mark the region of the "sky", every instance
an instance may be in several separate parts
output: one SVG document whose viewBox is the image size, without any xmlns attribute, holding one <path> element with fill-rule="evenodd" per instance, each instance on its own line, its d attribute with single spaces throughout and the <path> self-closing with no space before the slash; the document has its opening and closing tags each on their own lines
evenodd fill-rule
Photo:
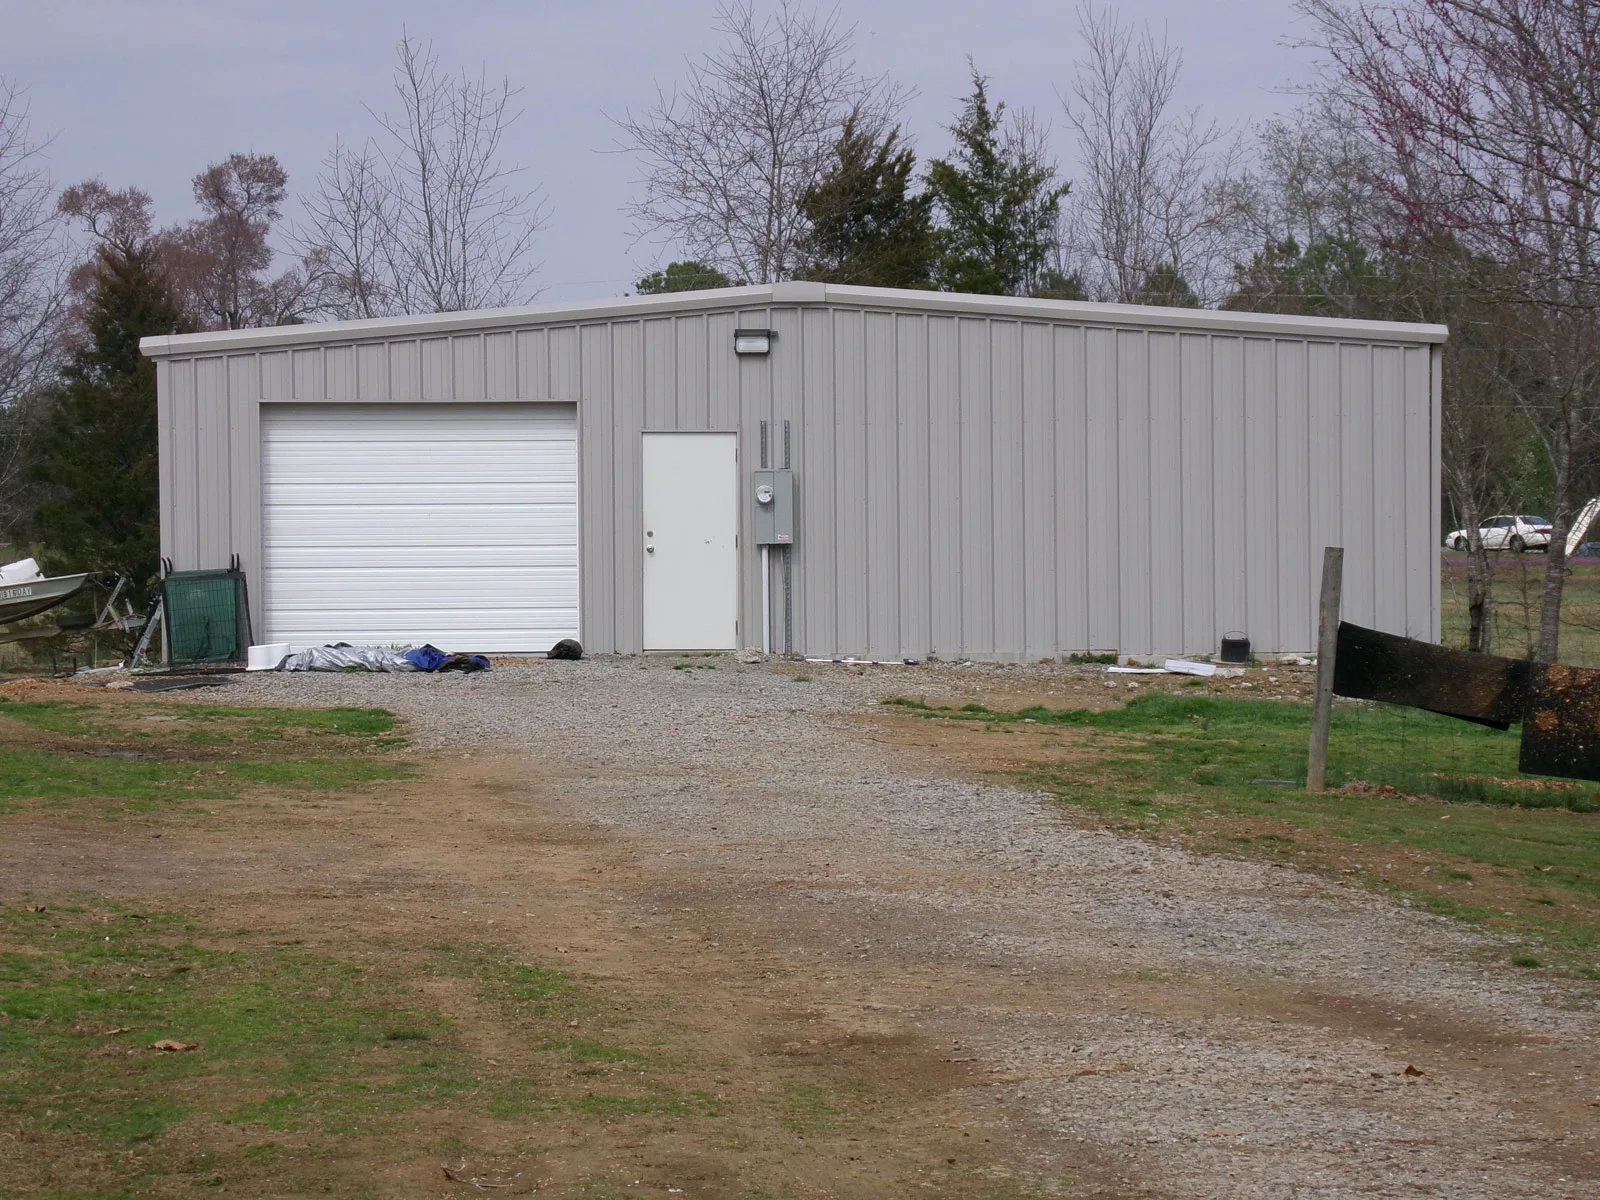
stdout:
<svg viewBox="0 0 1600 1200">
<path fill-rule="evenodd" d="M 92 176 L 150 192 L 163 224 L 195 216 L 189 181 L 208 164 L 239 150 L 275 154 L 290 174 L 290 192 L 312 190 L 319 164 L 337 138 L 360 141 L 373 127 L 364 105 L 381 110 L 391 102 L 395 43 L 403 30 L 433 42 L 443 67 L 506 77 L 522 89 L 523 115 L 506 141 L 506 158 L 521 165 L 546 199 L 547 219 L 537 243 L 539 301 L 552 303 L 622 296 L 640 275 L 667 261 L 673 248 L 638 238 L 622 208 L 637 192 L 638 164 L 616 149 L 618 132 L 608 118 L 643 109 L 685 75 L 685 61 L 716 47 L 715 0 L 550 2 L 546 0 L 321 0 L 208 0 L 0 0 L 0 75 L 28 90 L 35 136 L 50 136 L 47 167 L 61 187 Z M 1064 175 L 1070 180 L 1072 155 L 1058 103 L 1081 49 L 1071 0 L 859 0 L 840 9 L 856 27 L 856 60 L 865 73 L 885 72 L 916 91 L 903 122 L 924 160 L 948 150 L 947 127 L 968 89 L 967 56 L 991 79 L 991 94 L 1050 123 Z M 1309 56 L 1292 45 L 1305 26 L 1288 0 L 1124 0 L 1123 18 L 1147 23 L 1185 52 L 1181 99 L 1230 124 L 1259 120 L 1294 106 L 1287 88 L 1307 75 Z"/>
</svg>

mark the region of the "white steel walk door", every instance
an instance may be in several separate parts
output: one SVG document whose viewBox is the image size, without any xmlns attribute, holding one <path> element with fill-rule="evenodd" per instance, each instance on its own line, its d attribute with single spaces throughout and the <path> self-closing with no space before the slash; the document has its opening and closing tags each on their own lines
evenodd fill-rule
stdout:
<svg viewBox="0 0 1600 1200">
<path fill-rule="evenodd" d="M 545 652 L 560 638 L 578 636 L 577 436 L 575 406 L 558 404 L 263 404 L 261 409 L 265 640 L 303 647 L 341 641 L 388 646 L 432 643 L 448 652 Z"/>
<path fill-rule="evenodd" d="M 645 650 L 732 649 L 737 647 L 738 577 L 738 472 L 736 435 L 729 433 L 647 433 L 643 435 L 643 637 Z"/>
</svg>

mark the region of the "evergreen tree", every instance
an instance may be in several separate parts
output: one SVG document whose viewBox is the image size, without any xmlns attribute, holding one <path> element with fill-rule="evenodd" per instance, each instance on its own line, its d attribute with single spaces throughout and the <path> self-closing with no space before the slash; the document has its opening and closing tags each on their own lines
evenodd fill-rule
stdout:
<svg viewBox="0 0 1600 1200">
<path fill-rule="evenodd" d="M 58 386 L 45 395 L 46 410 L 29 445 L 24 471 L 41 496 L 25 524 L 28 535 L 50 570 L 108 570 L 128 575 L 138 599 L 146 599 L 158 575 L 159 541 L 157 415 L 155 365 L 139 353 L 139 338 L 185 330 L 184 319 L 148 243 L 127 241 L 98 249 L 83 311 L 85 340 L 70 354 Z"/>
<path fill-rule="evenodd" d="M 655 295 L 705 289 L 723 288 L 733 286 L 732 281 L 715 267 L 696 261 L 671 262 L 663 271 L 656 271 L 640 279 L 635 286 L 638 295 Z"/>
<path fill-rule="evenodd" d="M 1004 102 L 989 103 L 986 78 L 972 70 L 973 91 L 952 131 L 957 147 L 949 160 L 933 160 L 928 170 L 928 186 L 941 219 L 937 282 L 943 290 L 985 294 L 1026 295 L 1033 290 L 1055 245 L 1057 216 L 1068 185 L 1053 183 L 1055 173 L 1027 126 L 1006 128 Z"/>
<path fill-rule="evenodd" d="M 799 206 L 810 227 L 800 246 L 803 265 L 796 278 L 843 284 L 903 288 L 931 288 L 935 257 L 931 194 L 911 193 L 915 152 L 899 144 L 899 129 L 890 130 L 881 140 L 860 127 L 854 114 L 847 120 L 834 150 L 835 160 L 825 174 L 801 195 Z"/>
<path fill-rule="evenodd" d="M 1133 302 L 1142 305 L 1191 308 L 1200 307 L 1200 301 L 1193 289 L 1176 268 L 1169 264 L 1162 264 L 1147 271 Z"/>
<path fill-rule="evenodd" d="M 1234 292 L 1221 304 L 1222 309 L 1351 318 L 1416 320 L 1409 308 L 1398 262 L 1348 237 L 1324 237 L 1311 242 L 1303 251 L 1293 238 L 1268 244 L 1246 264 L 1235 268 Z"/>
<path fill-rule="evenodd" d="M 1035 298 L 1051 299 L 1084 302 L 1089 299 L 1080 273 L 1076 272 L 1069 274 L 1057 268 L 1049 268 L 1042 273 L 1031 294 Z"/>
</svg>

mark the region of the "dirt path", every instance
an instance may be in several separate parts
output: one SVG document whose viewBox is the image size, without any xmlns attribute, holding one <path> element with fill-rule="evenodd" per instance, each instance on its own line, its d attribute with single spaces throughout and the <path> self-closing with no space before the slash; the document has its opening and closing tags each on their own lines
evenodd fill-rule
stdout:
<svg viewBox="0 0 1600 1200">
<path fill-rule="evenodd" d="M 875 698 L 906 691 L 991 701 L 1005 689 L 1061 695 L 1082 681 L 941 671 L 909 678 L 824 672 L 801 684 L 785 672 L 715 661 L 716 671 L 625 661 L 535 666 L 476 679 L 262 678 L 227 688 L 228 702 L 383 704 L 404 714 L 431 755 L 424 778 L 320 804 L 283 800 L 131 846 L 88 835 L 81 822 L 8 818 L 0 868 L 8 887 L 162 897 L 215 921 L 298 930 L 332 952 L 442 938 L 494 941 L 592 978 L 744 1111 L 758 1112 L 777 1094 L 816 1098 L 829 1120 L 754 1120 L 752 1137 L 734 1146 L 657 1128 L 641 1145 L 627 1121 L 601 1134 L 539 1130 L 549 1188 L 596 1178 L 733 1198 L 757 1194 L 750 1180 L 780 1180 L 793 1196 L 949 1195 L 1589 1197 L 1600 1187 L 1600 1066 L 1593 1013 L 1566 1005 L 1560 988 L 1477 965 L 1470 934 L 1327 881 L 1268 866 L 1193 855 L 1074 826 L 1052 802 L 975 780 L 969 752 L 915 741 L 870 712 Z M 419 1161 L 382 1167 L 392 1194 L 438 1194 L 438 1167 Z M 492 1020 L 445 996 L 498 1056 Z"/>
</svg>

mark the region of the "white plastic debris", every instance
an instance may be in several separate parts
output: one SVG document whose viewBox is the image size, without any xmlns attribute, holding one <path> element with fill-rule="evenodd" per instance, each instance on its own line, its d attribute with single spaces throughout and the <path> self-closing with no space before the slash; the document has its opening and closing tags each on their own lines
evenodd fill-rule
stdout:
<svg viewBox="0 0 1600 1200">
<path fill-rule="evenodd" d="M 34 558 L 29 557 L 5 564 L 0 564 L 0 585 L 12 585 L 33 582 L 45 578 Z"/>
<path fill-rule="evenodd" d="M 1181 674 L 1208 677 L 1217 674 L 1217 667 L 1211 663 L 1169 658 L 1164 661 L 1163 670 L 1168 673 Z"/>
<path fill-rule="evenodd" d="M 274 670 L 291 652 L 291 643 L 272 643 L 249 646 L 247 653 L 247 671 Z"/>
</svg>

